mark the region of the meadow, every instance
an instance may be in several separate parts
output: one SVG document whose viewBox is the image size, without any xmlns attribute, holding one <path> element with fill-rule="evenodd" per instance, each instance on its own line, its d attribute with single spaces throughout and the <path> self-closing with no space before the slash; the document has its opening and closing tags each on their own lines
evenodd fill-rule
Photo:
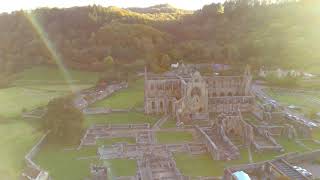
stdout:
<svg viewBox="0 0 320 180">
<path fill-rule="evenodd" d="M 9 180 L 19 179 L 20 174 L 25 165 L 24 161 L 24 157 L 27 153 L 43 134 L 39 129 L 37 123 L 32 120 L 21 119 L 20 115 L 23 110 L 31 110 L 40 106 L 44 106 L 52 99 L 70 93 L 70 84 L 66 83 L 64 77 L 57 68 L 50 67 L 46 67 L 39 67 L 28 69 L 16 75 L 15 79 L 10 88 L 0 89 L 0 144 L 0 157 L 1 161 L 0 166 L 0 175 L 1 179 L 11 179 Z M 78 71 L 71 70 L 70 74 L 73 80 L 74 89 L 83 89 L 94 85 L 98 77 L 97 73 Z"/>
<path fill-rule="evenodd" d="M 297 107 L 301 108 L 301 112 L 307 115 L 313 110 L 316 109 L 320 109 L 320 93 L 313 92 L 291 92 L 288 90 L 268 89 L 267 91 L 268 95 L 269 95 L 277 101 L 286 106 L 293 105 L 297 106 Z"/>
</svg>

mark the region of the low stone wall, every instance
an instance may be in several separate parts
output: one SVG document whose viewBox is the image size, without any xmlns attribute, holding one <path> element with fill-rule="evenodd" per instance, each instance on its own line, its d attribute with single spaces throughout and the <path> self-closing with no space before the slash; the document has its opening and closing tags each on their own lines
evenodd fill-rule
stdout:
<svg viewBox="0 0 320 180">
<path fill-rule="evenodd" d="M 255 131 L 256 131 L 256 133 L 262 136 L 273 145 L 267 146 L 262 146 L 255 143 L 254 144 L 257 150 L 260 151 L 266 151 L 264 150 L 271 151 L 281 151 L 283 150 L 282 146 L 278 143 L 276 141 L 272 136 L 268 134 L 269 132 L 265 130 L 258 129 L 257 127 L 253 126 Z"/>
<path fill-rule="evenodd" d="M 195 127 L 197 131 L 200 135 L 204 137 L 203 140 L 204 138 L 204 143 L 205 143 L 212 157 L 212 159 L 216 160 L 220 160 L 220 153 L 219 155 L 218 147 L 216 145 L 206 133 L 198 126 Z"/>
<path fill-rule="evenodd" d="M 42 180 L 50 179 L 49 174 L 49 173 L 41 169 L 39 165 L 36 164 L 33 160 L 33 159 L 39 151 L 42 145 L 46 142 L 46 139 L 47 135 L 51 132 L 47 132 L 47 133 L 43 135 L 39 141 L 33 147 L 28 153 L 25 157 L 25 162 L 28 168 L 34 169 L 34 171 L 39 172 L 38 176 L 48 177 L 44 179 Z M 30 177 L 31 176 L 26 173 L 28 172 L 24 172 L 23 171 L 22 176 L 26 177 Z"/>
<path fill-rule="evenodd" d="M 302 153 L 297 153 L 287 154 L 286 156 L 282 157 L 287 161 L 293 164 L 300 164 L 306 162 L 311 162 L 319 158 L 320 156 L 320 150 L 316 150 L 316 151 L 309 152 L 301 154 Z"/>
<path fill-rule="evenodd" d="M 254 141 L 254 131 L 252 125 L 243 119 L 242 113 L 239 108 L 238 112 L 240 124 L 239 124 L 243 129 L 243 133 L 242 135 L 244 139 L 245 144 L 248 146 Z"/>
<path fill-rule="evenodd" d="M 119 112 L 124 113 L 132 112 L 136 112 L 135 109 L 120 109 L 104 108 L 86 108 L 85 110 L 84 108 L 82 112 L 87 115 L 92 115 L 103 114 L 107 114 Z"/>
<path fill-rule="evenodd" d="M 101 88 L 99 89 L 93 88 L 81 91 L 78 95 L 74 100 L 74 103 L 77 108 L 82 109 L 86 108 L 87 106 L 105 98 L 109 96 L 113 93 L 121 89 L 126 88 L 128 87 L 128 83 L 124 82 L 122 82 L 122 83 L 110 85 L 105 87 L 106 88 Z"/>
<path fill-rule="evenodd" d="M 225 133 L 225 132 L 222 126 L 219 128 L 219 132 L 222 137 L 223 141 L 231 147 L 232 156 L 234 156 L 230 159 L 239 159 L 240 157 L 240 152 L 237 146 L 235 146 L 232 142 L 227 136 Z"/>
<path fill-rule="evenodd" d="M 276 136 L 281 136 L 285 130 L 285 127 L 283 126 L 255 126 L 260 130 L 265 131 L 265 130 L 269 132 L 271 134 L 269 135 Z"/>
</svg>

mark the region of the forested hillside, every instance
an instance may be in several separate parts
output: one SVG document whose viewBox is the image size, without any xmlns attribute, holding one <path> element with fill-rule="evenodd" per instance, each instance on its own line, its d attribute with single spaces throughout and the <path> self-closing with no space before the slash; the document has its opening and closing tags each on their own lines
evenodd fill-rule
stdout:
<svg viewBox="0 0 320 180">
<path fill-rule="evenodd" d="M 316 0 L 305 0 L 298 2 L 286 2 L 271 4 L 255 0 L 231 0 L 221 4 L 211 4 L 198 11 L 192 13 L 161 6 L 141 9 L 137 8 L 129 9 L 123 9 L 112 7 L 91 6 L 87 7 L 78 7 L 63 9 L 53 9 L 43 8 L 27 12 L 19 11 L 8 14 L 0 14 L 0 72 L 14 73 L 24 68 L 38 64 L 55 64 L 54 58 L 58 57 L 69 67 L 92 70 L 103 70 L 104 59 L 110 55 L 118 64 L 130 64 L 135 68 L 141 68 L 146 63 L 164 67 L 171 62 L 175 62 L 179 60 L 196 63 L 207 62 L 213 62 L 237 64 L 251 64 L 254 68 L 262 65 L 304 68 L 320 66 L 320 3 Z M 52 52 L 56 52 L 59 56 L 53 56 Z M 49 41 L 51 52 L 47 47 Z"/>
</svg>

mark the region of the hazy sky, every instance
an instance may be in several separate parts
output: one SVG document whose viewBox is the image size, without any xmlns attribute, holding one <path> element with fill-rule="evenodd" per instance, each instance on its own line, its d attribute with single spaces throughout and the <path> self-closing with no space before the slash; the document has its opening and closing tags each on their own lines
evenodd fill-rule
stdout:
<svg viewBox="0 0 320 180">
<path fill-rule="evenodd" d="M 203 5 L 212 3 L 213 2 L 222 2 L 225 0 L 1 0 L 0 8 L 0 12 L 9 12 L 22 9 L 26 10 L 33 9 L 39 7 L 64 7 L 81 6 L 93 4 L 97 4 L 105 6 L 109 6 L 111 5 L 121 7 L 145 7 L 154 5 L 159 4 L 168 3 L 176 7 L 184 9 L 193 10 L 200 9 Z"/>
</svg>

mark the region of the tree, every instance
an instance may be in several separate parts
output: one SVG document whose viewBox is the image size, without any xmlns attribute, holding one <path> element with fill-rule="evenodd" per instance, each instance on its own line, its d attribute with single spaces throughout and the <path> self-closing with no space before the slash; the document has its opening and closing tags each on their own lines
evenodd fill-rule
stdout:
<svg viewBox="0 0 320 180">
<path fill-rule="evenodd" d="M 55 142 L 62 143 L 67 143 L 69 144 L 78 143 L 80 138 L 82 134 L 84 118 L 82 112 L 73 105 L 72 98 L 68 97 L 66 98 L 59 98 L 51 100 L 48 105 L 48 109 L 43 119 L 43 128 L 46 130 L 50 130 L 49 139 Z"/>
<path fill-rule="evenodd" d="M 166 54 L 165 54 L 161 57 L 159 65 L 161 68 L 162 69 L 165 71 L 169 69 L 171 60 L 169 56 Z"/>
<path fill-rule="evenodd" d="M 108 56 L 104 58 L 104 63 L 106 67 L 107 70 L 112 70 L 116 67 L 113 66 L 115 66 L 115 62 L 113 58 L 111 57 L 113 56 Z"/>
</svg>

